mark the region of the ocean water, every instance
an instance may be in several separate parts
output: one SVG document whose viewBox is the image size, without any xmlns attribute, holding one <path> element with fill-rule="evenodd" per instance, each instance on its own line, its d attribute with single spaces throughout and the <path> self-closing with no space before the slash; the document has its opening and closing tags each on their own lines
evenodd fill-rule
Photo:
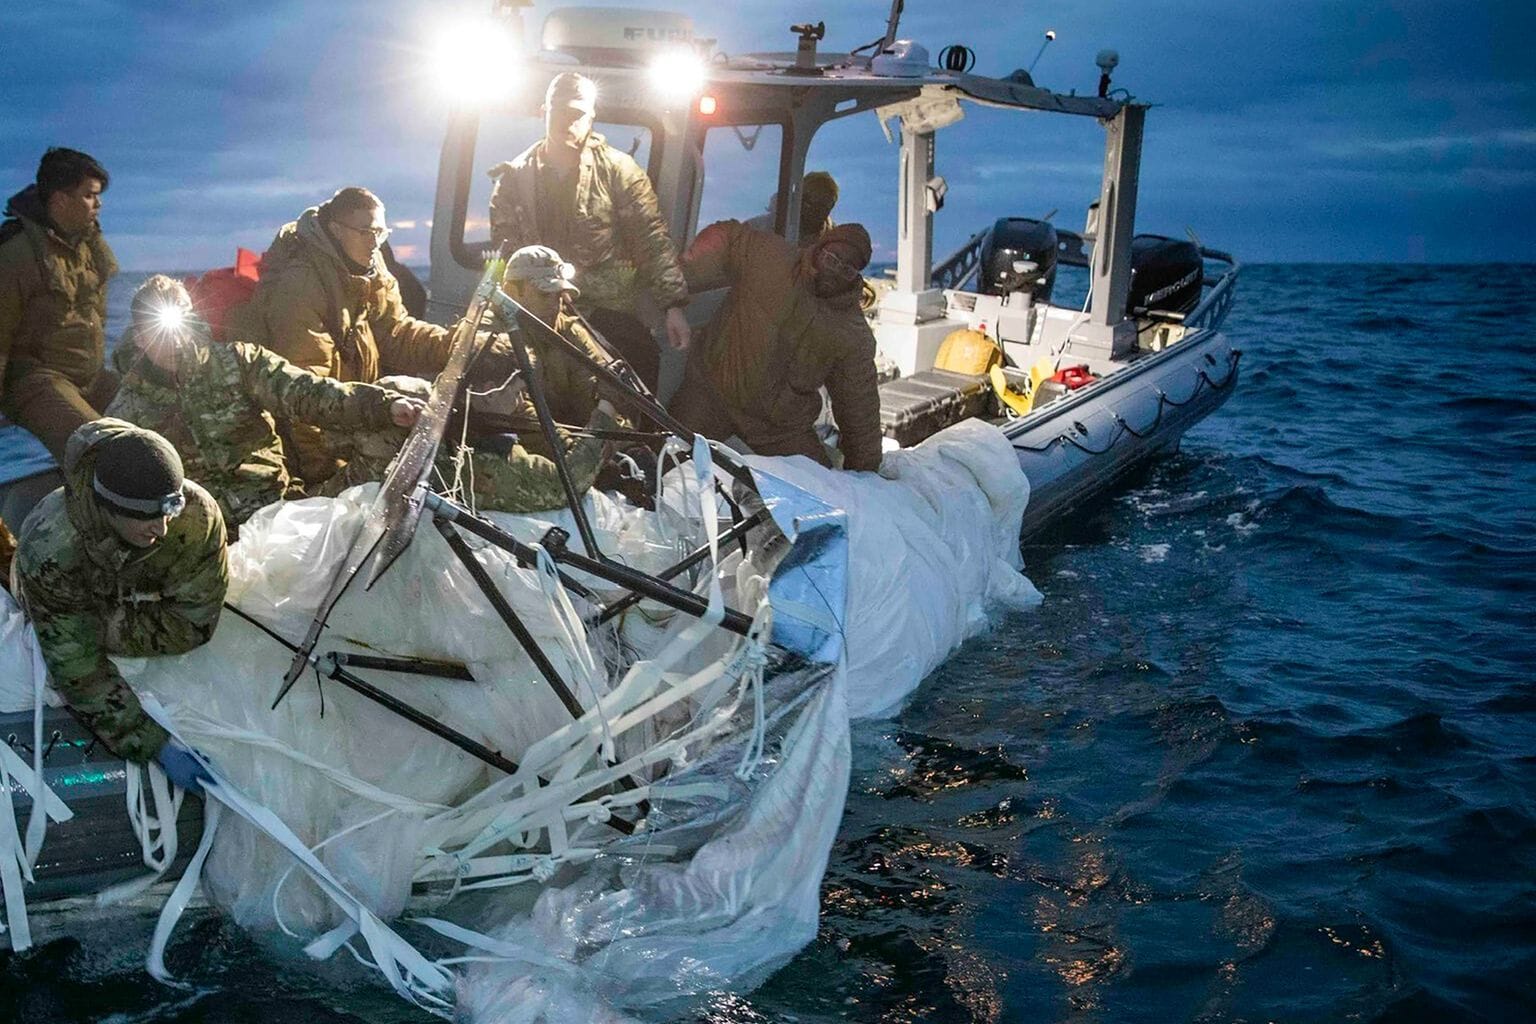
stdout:
<svg viewBox="0 0 1536 1024">
<path fill-rule="evenodd" d="M 853 790 L 824 884 L 819 938 L 755 992 L 719 995 L 682 1020 L 703 1022 L 1364 1021 L 1536 1019 L 1536 306 L 1531 267 L 1261 266 L 1246 268 L 1226 329 L 1245 352 L 1243 381 L 1226 407 L 1187 436 L 1181 450 L 1026 548 L 1026 570 L 1046 599 L 1036 612 L 1003 618 L 938 670 L 893 720 L 856 724 Z M 208 915 L 180 931 L 170 966 L 204 990 L 174 993 L 146 979 L 136 963 L 148 925 L 107 920 L 20 957 L 0 955 L 0 1020 L 204 1022 L 425 1020 L 387 994 L 265 958 L 233 929 Z"/>
</svg>

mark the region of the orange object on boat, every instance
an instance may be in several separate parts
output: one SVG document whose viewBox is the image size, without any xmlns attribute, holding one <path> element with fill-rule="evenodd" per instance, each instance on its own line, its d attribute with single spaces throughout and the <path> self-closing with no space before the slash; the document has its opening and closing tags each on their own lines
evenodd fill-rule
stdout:
<svg viewBox="0 0 1536 1024">
<path fill-rule="evenodd" d="M 221 342 L 236 340 L 228 336 L 230 315 L 233 310 L 248 303 L 254 294 L 260 275 L 262 256 L 250 250 L 238 248 L 234 266 L 211 270 L 196 278 L 189 278 L 185 281 L 196 311 L 208 324 L 214 339 Z"/>
<path fill-rule="evenodd" d="M 1074 390 L 1082 387 L 1097 379 L 1089 370 L 1087 364 L 1059 369 L 1051 378 L 1052 381 L 1062 384 L 1069 390 Z"/>
</svg>

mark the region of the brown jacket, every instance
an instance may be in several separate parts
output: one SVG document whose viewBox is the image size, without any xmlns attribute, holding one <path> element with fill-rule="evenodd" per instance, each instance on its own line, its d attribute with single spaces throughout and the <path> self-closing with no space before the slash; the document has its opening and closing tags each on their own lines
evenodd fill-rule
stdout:
<svg viewBox="0 0 1536 1024">
<path fill-rule="evenodd" d="M 688 282 L 695 292 L 730 285 L 732 291 L 695 341 L 684 384 L 671 408 L 685 424 L 708 433 L 704 424 L 724 413 L 735 433 L 757 453 L 772 455 L 803 454 L 828 465 L 827 455 L 814 430 L 821 409 L 821 387 L 830 394 L 846 470 L 876 470 L 882 457 L 874 336 L 859 307 L 859 288 L 831 297 L 817 297 L 813 288 L 815 246 L 800 252 L 776 234 L 758 231 L 736 221 L 722 221 L 703 230 L 683 258 Z"/>
<path fill-rule="evenodd" d="M 90 388 L 104 367 L 107 282 L 117 272 L 117 262 L 97 226 L 75 241 L 66 240 L 48 225 L 46 210 L 32 185 L 11 198 L 6 209 L 7 220 L 0 227 L 0 387 L 38 369 L 62 374 L 83 391 Z"/>
<path fill-rule="evenodd" d="M 538 200 L 539 177 L 543 172 L 543 140 L 508 162 L 499 163 L 488 172 L 495 181 L 489 211 L 493 243 L 513 242 L 514 248 L 532 244 L 554 245 L 578 270 L 576 281 L 583 293 L 579 305 L 631 311 L 639 289 L 648 289 L 661 309 L 684 305 L 689 297 L 675 247 L 662 220 L 657 196 L 644 170 L 628 155 L 607 145 L 602 135 L 592 133 L 581 155 L 571 221 L 563 226 L 567 239 L 561 247 L 551 222 L 561 211 L 547 209 Z"/>
<path fill-rule="evenodd" d="M 262 346 L 305 369 L 337 380 L 370 383 L 385 375 L 402 374 L 431 378 L 444 366 L 452 343 L 449 330 L 412 317 L 405 310 L 397 283 L 377 253 L 366 273 L 354 273 L 320 222 L 318 208 L 312 208 L 280 230 L 263 258 L 261 279 L 251 302 L 232 314 L 232 336 Z M 292 437 L 301 475 L 308 484 L 317 484 L 334 473 L 339 453 L 315 424 L 292 423 L 283 425 Z"/>
</svg>

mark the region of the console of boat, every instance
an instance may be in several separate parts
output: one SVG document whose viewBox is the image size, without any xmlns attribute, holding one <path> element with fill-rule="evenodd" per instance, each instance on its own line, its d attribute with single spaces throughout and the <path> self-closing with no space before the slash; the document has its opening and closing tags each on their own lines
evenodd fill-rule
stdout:
<svg viewBox="0 0 1536 1024">
<path fill-rule="evenodd" d="M 1233 299 L 1240 265 L 1230 255 L 1192 242 L 1134 232 L 1146 105 L 1109 86 L 1119 58 L 1103 50 L 1099 95 L 1063 94 L 1037 85 L 1023 69 L 1001 79 L 971 74 L 965 47 L 947 47 L 937 68 L 921 44 L 896 38 L 902 4 L 896 0 L 882 38 L 854 53 L 819 52 L 823 24 L 796 25 L 797 51 L 725 56 L 682 15 L 631 8 L 567 7 L 549 13 L 533 53 L 505 56 L 523 40 L 516 7 L 497 6 L 501 22 L 481 35 L 480 58 L 460 67 L 465 103 L 451 119 L 442 152 L 432 234 L 431 299 L 441 313 L 462 308 L 488 247 L 488 168 L 538 139 L 544 83 L 562 71 L 578 70 L 598 83 L 598 130 L 648 168 L 674 239 L 688 240 L 714 219 L 743 216 L 740 193 L 754 181 L 768 185 L 773 198 L 760 222 L 797 241 L 804 175 L 848 119 L 876 119 L 893 149 L 888 209 L 895 223 L 896 261 L 888 275 L 870 280 L 868 310 L 886 372 L 880 395 L 887 446 L 909 446 L 971 415 L 997 424 L 1012 442 L 1032 488 L 1021 531 L 1028 535 L 1098 495 L 1150 456 L 1175 449 L 1186 430 L 1223 404 L 1237 382 L 1239 354 L 1219 331 Z M 1104 132 L 1103 173 L 1088 199 L 1086 228 L 1080 233 L 1004 211 L 947 258 L 934 261 L 934 219 L 949 191 L 936 157 L 938 133 L 962 131 L 967 106 L 1023 115 L 1051 114 L 1098 126 Z M 1087 300 L 1080 305 L 1052 301 L 1060 266 L 1087 272 Z M 696 294 L 687 315 L 695 327 L 708 319 L 722 296 Z M 976 360 L 974 345 L 944 343 L 964 331 L 978 332 L 996 355 Z M 1019 181 L 1027 180 L 1029 160 L 1019 160 Z M 1019 208 L 1041 199 L 1020 193 Z"/>
</svg>

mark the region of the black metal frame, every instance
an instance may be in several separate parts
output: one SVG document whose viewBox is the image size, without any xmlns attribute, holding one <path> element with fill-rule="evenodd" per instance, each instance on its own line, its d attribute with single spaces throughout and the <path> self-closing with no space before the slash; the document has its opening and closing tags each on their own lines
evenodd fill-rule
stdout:
<svg viewBox="0 0 1536 1024">
<path fill-rule="evenodd" d="M 480 291 L 460 329 L 479 329 L 493 308 L 505 323 L 519 374 L 523 374 L 570 510 L 588 553 L 570 551 L 566 531 L 551 528 L 540 545 L 557 566 L 567 566 L 626 589 L 629 593 L 605 606 L 593 591 L 556 568 L 562 586 L 598 607 L 586 620 L 587 626 L 601 626 L 645 598 L 702 619 L 710 611 L 706 599 L 669 582 L 707 558 L 709 546 L 697 549 L 658 576 L 640 572 L 603 554 L 566 461 L 560 434 L 544 392 L 542 371 L 532 358 L 523 335 L 524 322 L 535 324 L 605 385 L 608 392 L 665 431 L 694 441 L 695 435 L 673 418 L 656 400 L 596 330 L 592 332 L 614 360 L 611 365 L 598 360 L 493 285 L 488 295 Z M 303 646 L 292 643 L 232 605 L 225 606 L 297 655 L 273 708 L 296 682 L 299 668 L 307 662 L 317 671 L 501 771 L 516 773 L 518 764 L 351 673 L 349 667 L 472 680 L 467 667 L 455 663 L 333 652 L 318 658 L 312 652 L 329 609 L 321 609 Z M 410 500 L 418 511 L 431 511 L 436 529 L 571 716 L 578 719 L 587 711 L 459 533 L 460 529 L 508 552 L 525 568 L 537 567 L 538 551 L 449 499 L 425 489 L 424 483 Z M 744 517 L 737 503 L 716 480 L 715 487 L 731 508 L 732 525 L 721 533 L 718 543 L 740 542 L 745 552 L 745 533 L 770 519 L 764 507 Z M 749 470 L 726 453 L 718 453 L 718 463 L 727 474 L 755 493 L 756 487 Z M 720 627 L 745 637 L 752 620 L 737 609 L 725 608 Z M 652 442 L 665 435 L 634 431 L 588 431 L 594 435 Z M 631 835 L 637 826 L 615 815 L 609 820 L 615 829 Z M 640 784 L 625 776 L 616 785 L 634 791 Z M 636 804 L 642 814 L 648 813 L 649 803 L 643 799 Z M 388 566 L 376 567 L 370 584 Z"/>
</svg>

